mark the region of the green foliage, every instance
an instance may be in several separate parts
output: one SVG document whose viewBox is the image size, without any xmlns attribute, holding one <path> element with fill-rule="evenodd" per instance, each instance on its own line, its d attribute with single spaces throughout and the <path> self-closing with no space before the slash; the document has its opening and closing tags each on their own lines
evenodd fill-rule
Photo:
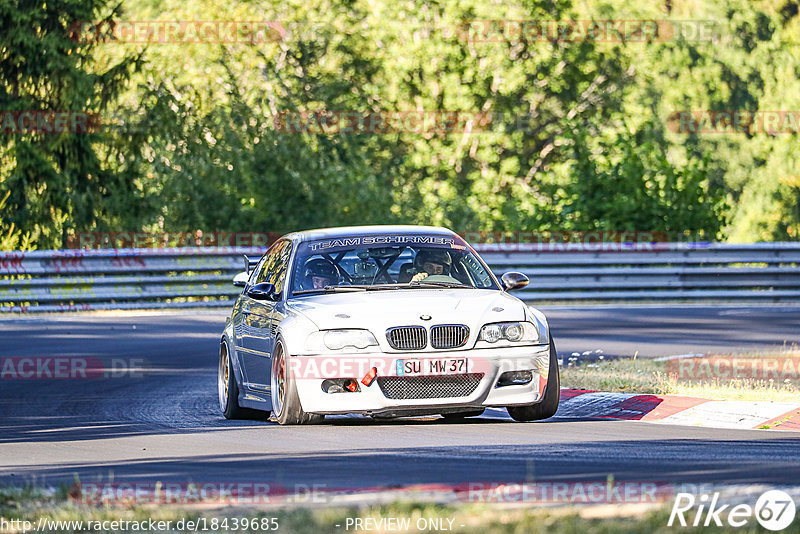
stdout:
<svg viewBox="0 0 800 534">
<path fill-rule="evenodd" d="M 105 68 L 98 68 L 91 55 L 92 46 L 71 37 L 70 26 L 71 22 L 96 20 L 107 10 L 103 0 L 70 0 L 62 2 L 47 2 L 35 0 L 5 0 L 0 7 L 0 111 L 21 111 L 94 114 L 102 112 L 115 102 L 118 92 L 138 60 L 132 57 Z M 10 193 L 7 206 L 8 218 L 21 229 L 32 232 L 41 247 L 61 245 L 63 224 L 86 228 L 97 221 L 105 207 L 104 203 L 112 194 L 125 195 L 130 179 L 111 170 L 105 165 L 95 144 L 104 142 L 102 134 L 32 133 L 1 133 L 0 184 Z M 113 11 L 106 13 L 109 17 L 116 15 Z"/>
<path fill-rule="evenodd" d="M 15 226 L 13 222 L 9 223 L 5 221 L 0 217 L 0 251 L 23 250 L 32 250 L 30 234 L 23 235 Z M 0 213 L 1 213 L 11 193 L 7 191 L 0 201 Z"/>
<path fill-rule="evenodd" d="M 42 246 L 58 246 L 66 232 L 92 230 L 164 230 L 285 231 L 321 226 L 397 222 L 447 225 L 459 230 L 650 230 L 677 238 L 799 239 L 800 223 L 796 136 L 761 133 L 690 135 L 670 130 L 669 115 L 680 110 L 800 110 L 800 62 L 792 52 L 800 35 L 800 17 L 781 1 L 675 0 L 668 2 L 536 0 L 496 3 L 473 0 L 385 2 L 330 0 L 250 3 L 243 1 L 124 2 L 116 11 L 103 0 L 71 0 L 54 4 L 9 0 L 0 9 L 4 55 L 0 55 L 0 109 L 86 110 L 104 114 L 107 127 L 91 135 L 4 135 L 0 140 L 0 184 L 11 193 L 5 217 Z M 467 38 L 475 20 L 588 19 L 713 20 L 719 33 L 714 41 L 678 38 L 652 42 L 559 41 L 518 38 L 485 42 Z M 92 44 L 72 41 L 67 32 L 69 21 L 105 19 L 138 20 L 275 20 L 287 30 L 282 39 L 263 43 Z M 494 117 L 489 131 L 364 134 L 283 133 L 274 127 L 282 112 L 323 110 L 367 112 L 420 110 L 486 112 Z"/>
<path fill-rule="evenodd" d="M 586 131 L 575 132 L 572 144 L 574 155 L 565 169 L 569 179 L 565 188 L 562 212 L 567 229 L 613 231 L 634 231 L 644 228 L 669 235 L 673 239 L 716 240 L 725 224 L 724 199 L 721 190 L 708 187 L 708 155 L 701 160 L 693 159 L 682 165 L 671 165 L 662 147 L 650 140 L 646 131 L 618 133 L 608 139 L 588 136 Z"/>
</svg>

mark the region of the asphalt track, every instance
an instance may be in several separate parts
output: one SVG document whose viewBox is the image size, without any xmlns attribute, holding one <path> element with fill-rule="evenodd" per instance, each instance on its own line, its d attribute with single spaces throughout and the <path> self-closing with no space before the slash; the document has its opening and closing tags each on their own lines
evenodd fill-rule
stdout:
<svg viewBox="0 0 800 534">
<path fill-rule="evenodd" d="M 55 315 L 0 320 L 0 357 L 67 356 L 144 359 L 144 376 L 75 380 L 0 380 L 0 484 L 56 485 L 74 480 L 152 483 L 156 481 L 271 482 L 287 486 L 316 484 L 331 487 L 381 487 L 413 484 L 535 480 L 566 481 L 606 480 L 659 481 L 680 484 L 797 484 L 800 479 L 800 433 L 709 429 L 624 421 L 565 419 L 557 416 L 549 421 L 526 424 L 513 423 L 500 411 L 490 410 L 481 418 L 457 424 L 434 418 L 380 422 L 365 418 L 335 418 L 315 427 L 282 427 L 267 421 L 225 421 L 216 409 L 217 342 L 225 311 L 156 314 Z M 642 356 L 771 349 L 800 342 L 800 307 L 606 307 L 545 309 L 561 354 L 600 350 L 609 355 L 638 353 Z"/>
</svg>

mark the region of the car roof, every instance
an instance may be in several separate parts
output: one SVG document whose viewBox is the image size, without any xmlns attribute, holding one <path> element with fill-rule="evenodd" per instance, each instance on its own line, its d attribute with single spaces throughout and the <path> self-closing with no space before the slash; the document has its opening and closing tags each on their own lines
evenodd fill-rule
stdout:
<svg viewBox="0 0 800 534">
<path fill-rule="evenodd" d="M 413 235 L 423 233 L 427 235 L 439 235 L 448 236 L 457 235 L 452 231 L 443 227 L 408 225 L 369 225 L 367 226 L 361 226 L 339 227 L 315 229 L 291 233 L 284 236 L 285 239 L 289 239 L 297 243 L 300 242 L 365 235 L 380 235 L 384 234 L 405 235 Z"/>
</svg>

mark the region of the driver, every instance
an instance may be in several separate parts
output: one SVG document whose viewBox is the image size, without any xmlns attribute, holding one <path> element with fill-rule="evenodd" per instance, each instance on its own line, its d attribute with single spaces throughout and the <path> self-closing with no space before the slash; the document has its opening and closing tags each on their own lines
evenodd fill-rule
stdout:
<svg viewBox="0 0 800 534">
<path fill-rule="evenodd" d="M 417 254 L 414 260 L 414 267 L 418 272 L 412 277 L 411 282 L 420 281 L 432 275 L 449 275 L 452 264 L 452 260 L 448 252 L 436 250 L 420 250 Z"/>
<path fill-rule="evenodd" d="M 307 261 L 303 269 L 303 274 L 301 278 L 303 289 L 322 289 L 327 286 L 332 286 L 338 284 L 339 280 L 339 275 L 336 266 L 329 260 L 322 258 L 316 258 Z"/>
</svg>

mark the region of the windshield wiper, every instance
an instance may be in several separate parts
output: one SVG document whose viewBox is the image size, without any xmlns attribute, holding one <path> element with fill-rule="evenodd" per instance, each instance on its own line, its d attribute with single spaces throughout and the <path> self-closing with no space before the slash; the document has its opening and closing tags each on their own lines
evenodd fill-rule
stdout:
<svg viewBox="0 0 800 534">
<path fill-rule="evenodd" d="M 427 281 L 423 280 L 409 283 L 387 284 L 363 285 L 346 285 L 326 286 L 323 288 L 310 289 L 293 291 L 291 295 L 299 295 L 319 293 L 350 292 L 361 291 L 395 290 L 400 289 L 429 288 L 453 288 L 476 289 L 472 286 L 460 283 L 441 281 Z"/>
<path fill-rule="evenodd" d="M 398 284 L 377 284 L 375 285 L 365 286 L 368 291 L 371 290 L 381 290 L 398 289 Z"/>
<path fill-rule="evenodd" d="M 342 286 L 341 284 L 336 286 L 326 286 L 322 288 L 309 289 L 293 291 L 291 295 L 299 295 L 317 293 L 351 292 L 352 291 L 366 291 L 369 286 L 353 285 Z"/>
<path fill-rule="evenodd" d="M 455 288 L 476 289 L 473 286 L 461 283 L 454 282 L 438 281 L 425 281 L 424 279 L 419 281 L 411 282 L 407 285 L 410 287 L 434 287 L 451 288 Z"/>
</svg>

